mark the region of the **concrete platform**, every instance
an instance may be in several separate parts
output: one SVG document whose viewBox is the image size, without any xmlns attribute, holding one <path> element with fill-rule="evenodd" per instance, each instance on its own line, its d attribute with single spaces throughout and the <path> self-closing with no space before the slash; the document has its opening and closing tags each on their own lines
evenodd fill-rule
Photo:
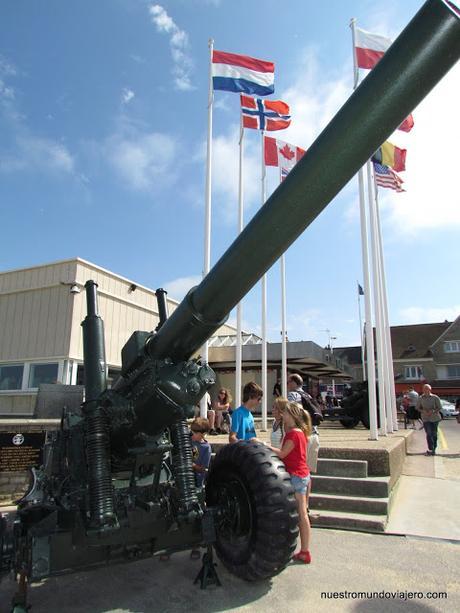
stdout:
<svg viewBox="0 0 460 613">
<path fill-rule="evenodd" d="M 369 431 L 362 426 L 351 429 L 346 429 L 337 422 L 326 422 L 319 427 L 321 445 L 319 453 L 320 458 L 355 460 L 364 460 L 368 462 L 368 474 L 372 477 L 390 477 L 389 488 L 391 490 L 401 475 L 403 463 L 406 457 L 408 441 L 412 434 L 412 430 L 401 429 L 394 433 L 384 436 L 380 436 L 377 441 L 369 440 Z M 214 452 L 218 450 L 221 446 L 228 443 L 228 435 L 208 436 Z M 260 426 L 256 418 L 256 429 L 259 440 L 268 443 L 270 436 L 269 431 L 261 431 Z"/>
</svg>

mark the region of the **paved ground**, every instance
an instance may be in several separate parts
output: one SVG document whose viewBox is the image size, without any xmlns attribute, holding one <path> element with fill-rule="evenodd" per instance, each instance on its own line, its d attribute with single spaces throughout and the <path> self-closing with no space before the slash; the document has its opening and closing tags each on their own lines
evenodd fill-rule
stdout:
<svg viewBox="0 0 460 613">
<path fill-rule="evenodd" d="M 309 566 L 292 564 L 282 573 L 269 582 L 250 584 L 237 579 L 218 566 L 222 587 L 212 587 L 203 592 L 192 582 L 199 569 L 199 562 L 191 561 L 186 553 L 174 555 L 169 562 L 160 562 L 156 559 L 48 580 L 42 584 L 31 589 L 32 613 L 48 613 L 53 610 L 62 613 L 179 613 L 189 611 L 218 612 L 223 611 L 261 613 L 279 612 L 285 610 L 291 613 L 349 611 L 367 613 L 407 611 L 420 613 L 436 611 L 448 613 L 460 610 L 460 589 L 458 580 L 458 565 L 460 545 L 442 541 L 315 529 L 313 533 L 313 563 Z M 447 591 L 448 599 L 426 599 L 407 600 L 378 597 L 369 598 L 371 592 L 407 592 Z M 325 599 L 320 592 L 346 592 L 369 592 L 361 598 Z M 5 581 L 0 587 L 0 612 L 6 613 L 12 585 Z"/>
<path fill-rule="evenodd" d="M 454 418 L 440 422 L 437 455 L 433 457 L 423 456 L 426 449 L 425 434 L 423 430 L 415 431 L 408 441 L 408 453 L 403 468 L 403 472 L 394 494 L 392 510 L 387 527 L 387 532 L 399 534 L 424 536 L 460 540 L 460 523 L 458 513 L 460 497 L 460 426 Z"/>
<path fill-rule="evenodd" d="M 202 591 L 192 583 L 200 567 L 200 562 L 191 561 L 186 553 L 176 554 L 166 563 L 155 559 L 47 580 L 30 590 L 30 600 L 33 604 L 32 613 L 152 613 L 179 613 L 193 611 L 216 613 L 223 611 L 269 613 L 285 609 L 289 612 L 346 612 L 371 613 L 407 611 L 417 613 L 460 611 L 460 583 L 458 579 L 458 562 L 460 558 L 460 537 L 458 533 L 458 498 L 456 489 L 460 484 L 460 426 L 453 420 L 443 422 L 439 457 L 427 458 L 421 455 L 425 449 L 424 432 L 415 432 L 410 439 L 409 455 L 404 465 L 403 476 L 390 519 L 394 527 L 399 520 L 402 534 L 422 534 L 426 537 L 381 535 L 319 529 L 313 529 L 312 549 L 313 563 L 309 566 L 291 565 L 272 581 L 255 584 L 245 583 L 228 574 L 219 562 L 218 569 L 223 586 Z M 6 613 L 14 585 L 6 579 L 0 586 L 0 613 Z M 420 593 L 417 598 L 407 599 L 406 591 Z M 367 437 L 366 431 L 355 430 L 354 437 Z M 428 592 L 437 592 L 439 598 L 428 598 Z M 342 437 L 344 432 L 337 431 L 328 435 Z M 327 598 L 321 593 L 335 594 L 336 598 Z M 438 592 L 446 592 L 448 598 L 441 598 Z"/>
</svg>

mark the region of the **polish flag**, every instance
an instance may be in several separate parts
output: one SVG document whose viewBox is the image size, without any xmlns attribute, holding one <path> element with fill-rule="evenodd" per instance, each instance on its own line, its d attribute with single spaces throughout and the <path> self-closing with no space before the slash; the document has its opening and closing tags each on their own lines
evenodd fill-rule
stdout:
<svg viewBox="0 0 460 613">
<path fill-rule="evenodd" d="M 355 40 L 356 60 L 359 68 L 368 69 L 373 69 L 392 43 L 392 40 L 383 36 L 368 32 L 359 28 L 355 28 Z M 412 115 L 409 115 L 398 128 L 400 131 L 408 132 L 414 127 L 414 121 Z"/>
<path fill-rule="evenodd" d="M 305 150 L 299 147 L 292 145 L 281 140 L 266 136 L 264 136 L 264 158 L 266 166 L 273 166 L 280 167 L 288 172 L 290 171 L 301 158 L 305 152 Z"/>
<path fill-rule="evenodd" d="M 372 69 L 383 56 L 387 49 L 392 45 L 392 40 L 383 36 L 374 34 L 358 28 L 355 28 L 355 44 L 357 64 L 359 68 Z"/>
</svg>

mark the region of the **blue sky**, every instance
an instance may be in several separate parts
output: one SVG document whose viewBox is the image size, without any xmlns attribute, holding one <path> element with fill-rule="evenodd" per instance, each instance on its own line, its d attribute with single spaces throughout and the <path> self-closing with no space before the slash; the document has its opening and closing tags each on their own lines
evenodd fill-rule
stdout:
<svg viewBox="0 0 460 613">
<path fill-rule="evenodd" d="M 59 1 L 33 2 L 6 0 L 0 7 L 0 195 L 1 229 L 0 271 L 79 256 L 151 288 L 166 286 L 177 299 L 200 278 L 203 262 L 204 191 L 208 72 L 208 38 L 214 38 L 216 49 L 249 55 L 275 62 L 275 95 L 291 105 L 292 126 L 273 135 L 306 149 L 352 92 L 350 17 L 356 17 L 359 27 L 394 39 L 423 3 L 411 0 L 380 3 L 363 0 L 317 2 L 292 0 L 282 5 L 275 1 L 175 0 L 159 4 L 140 0 Z M 458 65 L 414 112 L 415 126 L 410 134 L 394 134 L 393 142 L 407 148 L 406 194 L 380 190 L 391 325 L 452 319 L 460 314 L 459 263 L 460 200 L 457 183 L 460 76 Z M 287 252 L 288 337 L 292 340 L 313 340 L 324 346 L 329 328 L 338 345 L 355 344 L 359 339 L 356 281 L 362 281 L 357 179 L 352 180 Z M 237 183 L 239 100 L 235 93 L 215 93 L 211 262 L 217 261 L 237 233 Z M 260 205 L 259 133 L 246 131 L 245 221 L 251 218 Z M 268 321 L 270 341 L 280 340 L 279 267 L 275 266 L 268 275 Z M 253 332 L 260 329 L 260 291 L 257 285 L 244 301 L 244 326 Z M 268 190 L 277 185 L 276 169 L 269 169 Z"/>
</svg>

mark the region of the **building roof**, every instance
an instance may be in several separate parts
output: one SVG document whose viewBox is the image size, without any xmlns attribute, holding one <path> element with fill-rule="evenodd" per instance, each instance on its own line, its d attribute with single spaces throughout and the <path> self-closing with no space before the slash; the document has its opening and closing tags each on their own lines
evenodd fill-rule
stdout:
<svg viewBox="0 0 460 613">
<path fill-rule="evenodd" d="M 352 346 L 348 347 L 334 347 L 334 354 L 337 354 L 342 360 L 344 359 L 351 365 L 361 365 L 362 361 L 361 346 Z"/>
<path fill-rule="evenodd" d="M 431 353 L 430 348 L 435 342 L 450 326 L 451 322 L 446 321 L 441 323 L 435 323 L 395 326 L 391 327 L 391 338 L 393 359 L 415 359 L 427 357 L 431 357 Z"/>
<path fill-rule="evenodd" d="M 443 334 L 451 327 L 452 322 L 445 321 L 438 323 L 414 324 L 408 325 L 394 326 L 390 327 L 393 359 L 406 359 L 410 360 L 428 357 L 431 357 L 431 346 L 438 341 Z M 350 365 L 356 365 L 361 363 L 361 346 L 351 346 L 349 347 L 338 347 L 334 348 L 334 354 L 338 354 L 342 359 L 346 359 Z M 376 347 L 375 342 L 375 328 L 374 331 L 374 347 Z"/>
</svg>

